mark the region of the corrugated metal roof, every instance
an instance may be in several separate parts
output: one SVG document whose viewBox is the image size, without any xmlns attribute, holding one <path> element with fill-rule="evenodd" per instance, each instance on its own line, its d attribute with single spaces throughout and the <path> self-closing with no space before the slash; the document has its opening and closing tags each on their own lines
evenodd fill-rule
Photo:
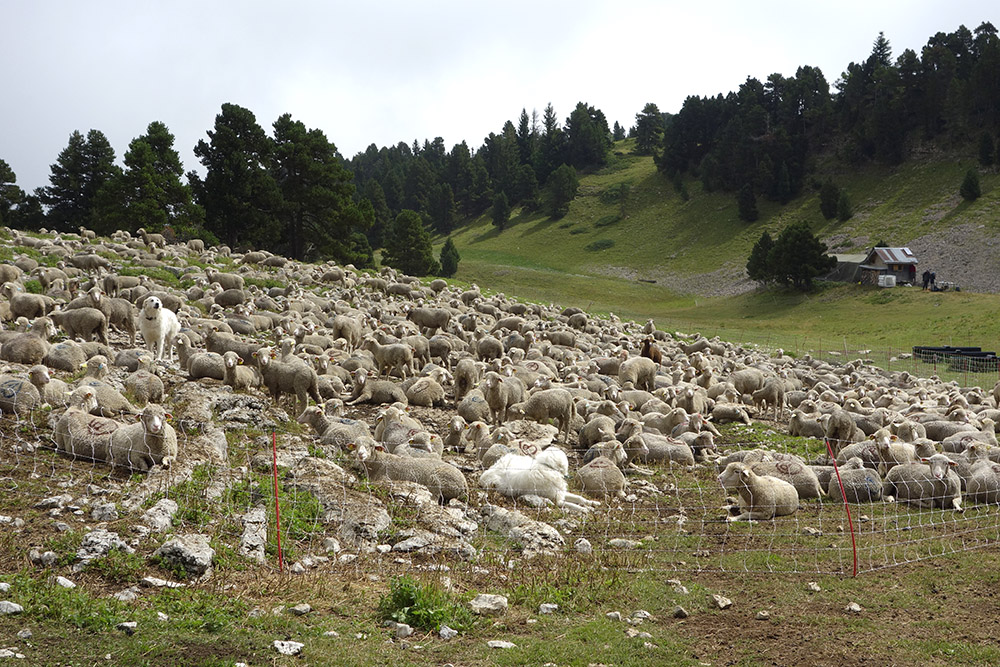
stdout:
<svg viewBox="0 0 1000 667">
<path fill-rule="evenodd" d="M 873 249 L 876 254 L 887 264 L 917 264 L 918 260 L 908 247 L 878 247 Z"/>
</svg>

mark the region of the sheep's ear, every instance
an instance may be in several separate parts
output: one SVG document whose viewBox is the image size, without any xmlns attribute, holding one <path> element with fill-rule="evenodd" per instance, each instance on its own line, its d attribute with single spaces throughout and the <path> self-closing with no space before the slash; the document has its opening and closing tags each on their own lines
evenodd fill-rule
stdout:
<svg viewBox="0 0 1000 667">
<path fill-rule="evenodd" d="M 950 460 L 949 459 L 948 464 L 950 467 L 954 467 L 958 466 L 958 463 L 954 461 Z"/>
<path fill-rule="evenodd" d="M 165 412 L 164 418 L 167 420 L 172 420 L 172 414 L 168 412 L 166 414 Z"/>
<path fill-rule="evenodd" d="M 925 457 L 921 457 L 920 460 L 921 462 L 925 463 L 929 463 L 929 458 Z"/>
<path fill-rule="evenodd" d="M 350 451 L 354 451 L 358 448 L 357 447 L 356 443 L 351 442 L 346 445 L 346 448 Z"/>
<path fill-rule="evenodd" d="M 377 451 L 385 452 L 386 450 L 384 445 L 382 444 L 377 444 L 374 446 L 374 450 Z"/>
<path fill-rule="evenodd" d="M 243 357 L 238 357 L 238 364 L 243 364 L 244 362 L 242 358 Z"/>
<path fill-rule="evenodd" d="M 899 439 L 897 435 L 894 434 L 890 436 L 890 440 L 895 442 L 896 441 L 900 440 Z"/>
</svg>

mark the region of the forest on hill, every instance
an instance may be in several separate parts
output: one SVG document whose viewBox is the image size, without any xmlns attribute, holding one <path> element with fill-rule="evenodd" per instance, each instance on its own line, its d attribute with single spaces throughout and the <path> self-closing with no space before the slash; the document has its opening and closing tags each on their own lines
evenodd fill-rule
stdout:
<svg viewBox="0 0 1000 667">
<path fill-rule="evenodd" d="M 652 102 L 637 112 L 633 126 L 610 125 L 603 112 L 581 100 L 563 121 L 550 103 L 540 115 L 524 110 L 475 148 L 462 141 L 448 150 L 440 137 L 379 148 L 373 145 L 347 160 L 325 133 L 284 114 L 266 132 L 251 110 L 226 102 L 194 152 L 204 171 L 184 170 L 168 126 L 156 120 L 128 145 L 119 167 L 114 149 L 101 130 L 75 131 L 51 167 L 50 184 L 31 193 L 22 191 L 11 168 L 0 158 L 0 223 L 23 229 L 75 230 L 81 224 L 105 235 L 116 229 L 158 231 L 280 252 L 299 259 L 330 259 L 363 267 L 373 265 L 375 249 L 384 248 L 383 260 L 418 274 L 441 271 L 430 252 L 431 234 L 446 236 L 458 227 L 487 213 L 501 232 L 515 210 L 560 218 L 576 195 L 579 177 L 602 169 L 625 137 L 635 154 L 651 156 L 665 181 L 686 197 L 686 182 L 699 181 L 706 192 L 728 193 L 739 199 L 741 217 L 749 221 L 759 198 L 783 207 L 817 182 L 817 166 L 821 159 L 849 167 L 904 164 L 919 146 L 933 145 L 970 153 L 985 170 L 1000 162 L 1000 39 L 994 26 L 986 21 L 971 31 L 965 27 L 931 36 L 919 54 L 909 48 L 894 57 L 889 40 L 880 32 L 865 59 L 850 63 L 832 84 L 820 69 L 803 65 L 790 77 L 775 72 L 762 81 L 750 76 L 738 90 L 706 97 L 689 96 L 676 114 L 664 113 Z"/>
</svg>

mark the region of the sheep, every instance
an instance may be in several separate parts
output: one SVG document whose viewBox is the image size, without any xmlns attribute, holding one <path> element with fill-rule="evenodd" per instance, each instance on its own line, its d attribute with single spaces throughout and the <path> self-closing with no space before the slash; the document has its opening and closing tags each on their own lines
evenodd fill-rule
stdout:
<svg viewBox="0 0 1000 667">
<path fill-rule="evenodd" d="M 446 450 L 460 452 L 465 450 L 465 434 L 469 427 L 468 423 L 462 416 L 454 415 L 449 422 L 448 430 L 444 437 L 443 444 Z"/>
<path fill-rule="evenodd" d="M 44 316 L 54 308 L 55 304 L 53 299 L 45 295 L 25 293 L 18 284 L 7 282 L 0 287 L 0 292 L 8 299 L 10 311 L 10 318 L 15 320 L 20 317 L 25 317 L 29 319 L 33 319 Z"/>
<path fill-rule="evenodd" d="M 490 413 L 490 421 L 495 425 L 504 423 L 507 419 L 509 406 L 524 401 L 524 385 L 519 379 L 512 377 L 504 378 L 494 371 L 490 371 L 485 376 L 482 383 L 484 397 L 489 407 Z"/>
<path fill-rule="evenodd" d="M 236 391 L 259 387 L 261 383 L 261 379 L 255 370 L 249 367 L 243 365 L 243 360 L 234 351 L 228 351 L 222 355 L 224 370 L 223 383 L 231 387 Z"/>
<path fill-rule="evenodd" d="M 610 459 L 604 456 L 598 456 L 579 468 L 573 478 L 584 494 L 600 497 L 624 497 L 625 478 L 620 468 Z"/>
<path fill-rule="evenodd" d="M 13 413 L 19 418 L 27 417 L 37 407 L 42 403 L 42 396 L 38 389 L 31 381 L 5 375 L 0 375 L 0 413 Z"/>
<path fill-rule="evenodd" d="M 333 445 L 345 450 L 351 442 L 367 441 L 372 438 L 368 425 L 364 422 L 326 414 L 319 406 L 309 406 L 297 418 L 298 422 L 311 426 L 317 434 L 319 443 L 325 445 Z"/>
<path fill-rule="evenodd" d="M 748 425 L 752 423 L 749 415 L 743 407 L 733 403 L 721 402 L 717 402 L 711 412 L 711 417 L 712 421 L 719 424 L 723 424 L 733 422 L 743 423 Z"/>
<path fill-rule="evenodd" d="M 222 355 L 215 352 L 203 352 L 195 351 L 187 334 L 180 334 L 173 338 L 173 344 L 177 351 L 180 368 L 187 371 L 189 379 L 210 378 L 220 380 L 225 380 L 225 367 Z"/>
<path fill-rule="evenodd" d="M 830 477 L 827 487 L 827 494 L 833 502 L 847 502 L 852 504 L 869 503 L 875 502 L 881 499 L 882 493 L 883 480 L 879 473 L 866 466 L 860 457 L 852 457 L 844 464 L 839 467 L 840 476 L 839 481 L 835 474 Z M 843 494 L 841 490 L 841 483 L 843 487 Z"/>
<path fill-rule="evenodd" d="M 144 300 L 139 319 L 139 330 L 148 350 L 153 354 L 156 361 L 162 360 L 165 346 L 168 354 L 168 361 L 173 362 L 173 347 L 169 343 L 175 339 L 179 332 L 180 326 L 177 316 L 174 312 L 164 307 L 162 300 L 154 295 Z"/>
<path fill-rule="evenodd" d="M 443 441 L 439 436 L 425 431 L 422 431 L 414 434 L 405 441 L 397 445 L 393 448 L 391 453 L 401 456 L 416 458 L 436 458 L 440 460 L 443 453 Z"/>
<path fill-rule="evenodd" d="M 978 458 L 971 468 L 965 497 L 970 502 L 978 504 L 1000 504 L 1000 465 L 986 458 Z"/>
<path fill-rule="evenodd" d="M 643 431 L 640 436 L 647 448 L 648 452 L 642 460 L 645 463 L 660 462 L 675 463 L 686 466 L 693 466 L 695 462 L 694 453 L 689 445 L 681 441 L 663 435 Z"/>
<path fill-rule="evenodd" d="M 767 379 L 762 387 L 751 394 L 754 405 L 760 410 L 761 415 L 766 415 L 769 408 L 774 410 L 774 420 L 780 420 L 784 413 L 785 401 L 785 389 L 783 379 L 776 377 L 771 377 Z"/>
<path fill-rule="evenodd" d="M 753 463 L 747 463 L 757 475 L 767 475 L 781 479 L 791 484 L 796 489 L 799 499 L 818 498 L 824 493 L 816 474 L 812 469 L 801 463 L 794 461 L 764 461 Z"/>
<path fill-rule="evenodd" d="M 919 457 L 915 445 L 899 441 L 897 437 L 883 433 L 872 437 L 875 441 L 880 460 L 877 470 L 883 477 L 887 475 L 888 471 L 898 465 L 919 462 Z"/>
<path fill-rule="evenodd" d="M 696 462 L 701 462 L 712 456 L 717 455 L 713 432 L 707 431 L 695 432 L 689 431 L 674 437 L 690 447 L 694 455 Z"/>
<path fill-rule="evenodd" d="M 615 439 L 615 434 L 616 426 L 614 420 L 605 415 L 596 414 L 581 427 L 578 433 L 578 448 L 585 451 L 593 445 L 599 442 Z"/>
<path fill-rule="evenodd" d="M 745 368 L 734 372 L 729 376 L 728 381 L 733 384 L 737 392 L 741 395 L 750 395 L 755 391 L 763 387 L 765 380 L 763 372 L 755 368 Z"/>
<path fill-rule="evenodd" d="M 479 383 L 480 377 L 480 367 L 475 360 L 468 358 L 463 358 L 457 364 L 454 372 L 455 388 L 454 395 L 456 401 L 460 401 Z"/>
<path fill-rule="evenodd" d="M 49 341 L 54 333 L 54 327 L 51 320 L 46 317 L 39 317 L 33 321 L 26 332 L 19 334 L 3 343 L 0 347 L 0 359 L 29 366 L 35 365 L 42 362 L 49 350 Z"/>
<path fill-rule="evenodd" d="M 413 350 L 409 345 L 402 343 L 393 343 L 381 346 L 375 338 L 370 336 L 365 338 L 363 347 L 373 353 L 379 377 L 383 374 L 389 375 L 393 372 L 397 372 L 404 380 L 413 370 Z"/>
<path fill-rule="evenodd" d="M 445 395 L 444 390 L 439 382 L 429 377 L 416 378 L 410 385 L 405 385 L 404 393 L 409 405 L 428 407 L 441 407 L 444 403 Z"/>
<path fill-rule="evenodd" d="M 525 495 L 534 495 L 549 499 L 558 507 L 583 512 L 588 511 L 601 504 L 573 493 L 568 492 L 565 477 L 568 473 L 568 460 L 565 453 L 557 447 L 549 447 L 534 457 L 511 453 L 505 455 L 480 475 L 479 482 L 483 489 L 496 491 L 505 496 L 515 499 Z"/>
<path fill-rule="evenodd" d="M 988 445 L 996 446 L 999 444 L 995 432 L 995 421 L 989 417 L 981 419 L 982 427 L 980 431 L 962 431 L 949 436 L 942 441 L 942 448 L 944 452 L 960 452 L 966 449 L 971 443 L 976 442 L 984 443 Z"/>
<path fill-rule="evenodd" d="M 739 462 L 733 462 L 728 464 L 717 479 L 726 490 L 736 489 L 739 493 L 741 514 L 734 516 L 727 516 L 726 522 L 766 520 L 795 513 L 799 506 L 799 496 L 794 486 L 788 482 L 774 477 L 756 474 L 749 465 Z"/>
<path fill-rule="evenodd" d="M 952 461 L 942 454 L 935 455 L 921 459 L 921 463 L 904 464 L 893 467 L 887 474 L 883 483 L 882 495 L 888 501 L 899 500 L 921 508 L 941 508 L 962 511 L 961 482 L 956 473 L 949 468 L 958 466 L 956 462 Z"/>
<path fill-rule="evenodd" d="M 93 307 L 81 307 L 70 310 L 55 310 L 48 315 L 56 325 L 61 327 L 71 339 L 78 337 L 88 340 L 95 338 L 104 345 L 108 345 L 108 320 L 104 313 Z"/>
<path fill-rule="evenodd" d="M 406 315 L 407 320 L 412 321 L 424 330 L 425 335 L 429 337 L 435 334 L 439 330 L 446 330 L 451 317 L 451 312 L 442 309 L 417 307 L 409 309 Z"/>
<path fill-rule="evenodd" d="M 244 289 L 245 281 L 243 277 L 237 274 L 219 272 L 218 270 L 211 268 L 206 268 L 205 273 L 209 283 L 218 283 L 224 290 L 231 289 L 236 289 L 240 290 Z"/>
<path fill-rule="evenodd" d="M 648 358 L 654 362 L 659 367 L 662 363 L 662 352 L 651 336 L 648 336 L 643 340 L 639 356 Z"/>
<path fill-rule="evenodd" d="M 394 481 L 404 481 L 417 483 L 425 486 L 438 501 L 447 503 L 451 499 L 464 499 L 468 497 L 468 484 L 463 474 L 455 466 L 436 458 L 411 458 L 399 456 L 387 452 L 384 446 L 357 442 L 353 446 L 358 463 L 371 482 Z"/>
<path fill-rule="evenodd" d="M 508 406 L 506 416 L 514 418 L 528 418 L 541 423 L 554 418 L 557 422 L 558 433 L 563 434 L 563 442 L 568 442 L 570 426 L 576 415 L 575 403 L 572 395 L 568 390 L 561 388 L 552 388 L 543 390 L 530 395 L 525 401 Z"/>
<path fill-rule="evenodd" d="M 650 359 L 645 357 L 630 357 L 622 362 L 619 371 L 619 382 L 623 386 L 627 383 L 631 383 L 635 388 L 651 392 L 655 389 L 655 377 L 657 368 L 657 364 Z"/>
<path fill-rule="evenodd" d="M 367 370 L 360 368 L 352 372 L 353 380 L 353 390 L 351 398 L 344 405 L 354 405 L 360 403 L 382 404 L 399 402 L 405 404 L 408 400 L 404 392 L 400 386 L 390 381 L 369 379 Z"/>
<path fill-rule="evenodd" d="M 40 364 L 29 368 L 29 380 L 38 391 L 42 402 L 53 407 L 62 407 L 68 404 L 70 391 L 69 386 L 61 380 L 52 378 L 47 367 Z"/>
<path fill-rule="evenodd" d="M 106 297 L 100 287 L 94 286 L 83 296 L 74 300 L 65 306 L 65 310 L 70 310 L 87 307 L 95 308 L 104 313 L 108 324 L 129 335 L 130 339 L 130 345 L 134 346 L 136 331 L 134 305 L 125 299 Z"/>
<path fill-rule="evenodd" d="M 265 346 L 255 353 L 263 386 L 267 387 L 274 402 L 278 403 L 281 393 L 294 394 L 293 411 L 296 418 L 308 407 L 310 396 L 318 403 L 323 402 L 318 390 L 318 375 L 314 369 L 304 363 L 286 363 L 274 360 L 275 353 Z"/>
<path fill-rule="evenodd" d="M 457 409 L 457 414 L 470 423 L 480 421 L 484 422 L 489 421 L 490 415 L 490 411 L 489 406 L 481 390 L 477 388 L 467 393 L 459 403 Z"/>
<path fill-rule="evenodd" d="M 830 414 L 825 427 L 825 437 L 829 440 L 835 454 L 845 445 L 861 441 L 865 439 L 863 432 L 857 427 L 850 413 L 840 407 Z"/>
<path fill-rule="evenodd" d="M 822 439 L 826 437 L 826 430 L 824 425 L 820 420 L 807 417 L 801 410 L 793 411 L 789 421 L 788 430 L 788 435 Z"/>
<path fill-rule="evenodd" d="M 91 461 L 106 462 L 109 457 L 111 435 L 122 425 L 115 420 L 99 417 L 94 417 L 90 414 L 98 407 L 96 394 L 93 388 L 85 387 L 70 396 L 70 407 L 61 415 L 53 429 L 53 439 L 59 451 L 73 457 Z"/>
<path fill-rule="evenodd" d="M 88 361 L 88 375 L 83 378 L 74 393 L 88 388 L 93 390 L 96 395 L 98 406 L 92 414 L 105 417 L 113 417 L 123 414 L 138 414 L 139 410 L 133 406 L 131 402 L 113 386 L 90 374 L 92 370 L 102 367 L 107 368 L 107 359 L 101 355 L 97 355 Z"/>
<path fill-rule="evenodd" d="M 178 446 L 176 434 L 173 428 L 167 421 L 171 416 L 158 404 L 149 404 L 143 410 L 137 423 L 119 428 L 111 434 L 110 447 L 110 462 L 114 468 L 124 468 L 135 471 L 147 472 L 156 464 L 168 469 L 178 456 Z"/>
<path fill-rule="evenodd" d="M 91 272 L 96 272 L 100 269 L 105 269 L 109 271 L 113 268 L 110 261 L 94 253 L 89 253 L 72 256 L 67 258 L 66 262 L 75 267 L 84 271 Z"/>
<path fill-rule="evenodd" d="M 163 382 L 153 371 L 154 366 L 152 357 L 144 352 L 138 356 L 138 368 L 122 381 L 125 388 L 129 393 L 139 404 L 144 405 L 151 402 L 156 403 L 162 403 L 164 395 L 164 387 Z"/>
<path fill-rule="evenodd" d="M 209 331 L 205 339 L 206 349 L 221 356 L 226 351 L 236 352 L 244 361 L 245 365 L 257 365 L 259 361 L 257 353 L 260 348 L 260 344 L 253 341 L 244 341 L 237 338 L 230 333 L 214 330 Z M 218 379 L 222 379 L 221 374 Z M 222 369 L 220 365 L 220 374 Z"/>
</svg>

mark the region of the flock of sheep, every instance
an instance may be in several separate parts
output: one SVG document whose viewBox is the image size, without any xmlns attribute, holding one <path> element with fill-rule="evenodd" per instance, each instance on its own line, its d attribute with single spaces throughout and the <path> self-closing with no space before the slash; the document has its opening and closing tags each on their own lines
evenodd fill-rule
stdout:
<svg viewBox="0 0 1000 667">
<path fill-rule="evenodd" d="M 827 498 L 854 503 L 901 501 L 920 508 L 964 509 L 963 503 L 1000 503 L 1000 453 L 995 432 L 1000 419 L 1000 383 L 991 391 L 879 369 L 864 360 L 835 364 L 659 330 L 652 325 L 594 317 L 578 309 L 529 304 L 436 280 L 428 284 L 386 268 L 377 274 L 329 264 L 301 264 L 264 252 L 239 252 L 194 240 L 181 244 L 144 231 L 99 239 L 92 233 L 27 235 L 4 229 L 17 255 L 0 266 L 0 408 L 4 421 L 30 419 L 47 405 L 51 440 L 61 455 L 155 475 L 186 456 L 170 420 L 171 390 L 179 380 L 228 385 L 235 392 L 267 395 L 315 433 L 312 440 L 374 481 L 415 482 L 441 502 L 485 503 L 499 495 L 586 514 L 627 497 L 631 487 L 667 465 L 679 473 L 709 468 L 719 475 L 718 504 L 735 495 L 726 520 L 768 521 L 797 512 L 804 500 Z M 726 450 L 717 444 L 720 424 L 756 420 L 798 436 L 829 441 L 840 473 L 828 455 L 806 459 L 769 448 Z M 119 273 L 121 265 L 171 272 L 179 280 L 168 283 Z M 408 407 L 437 409 L 438 423 L 423 423 Z M 41 284 L 42 294 L 27 291 L 29 279 Z M 51 267 L 33 257 L 58 258 Z M 282 287 L 259 288 L 268 279 Z"/>
</svg>

